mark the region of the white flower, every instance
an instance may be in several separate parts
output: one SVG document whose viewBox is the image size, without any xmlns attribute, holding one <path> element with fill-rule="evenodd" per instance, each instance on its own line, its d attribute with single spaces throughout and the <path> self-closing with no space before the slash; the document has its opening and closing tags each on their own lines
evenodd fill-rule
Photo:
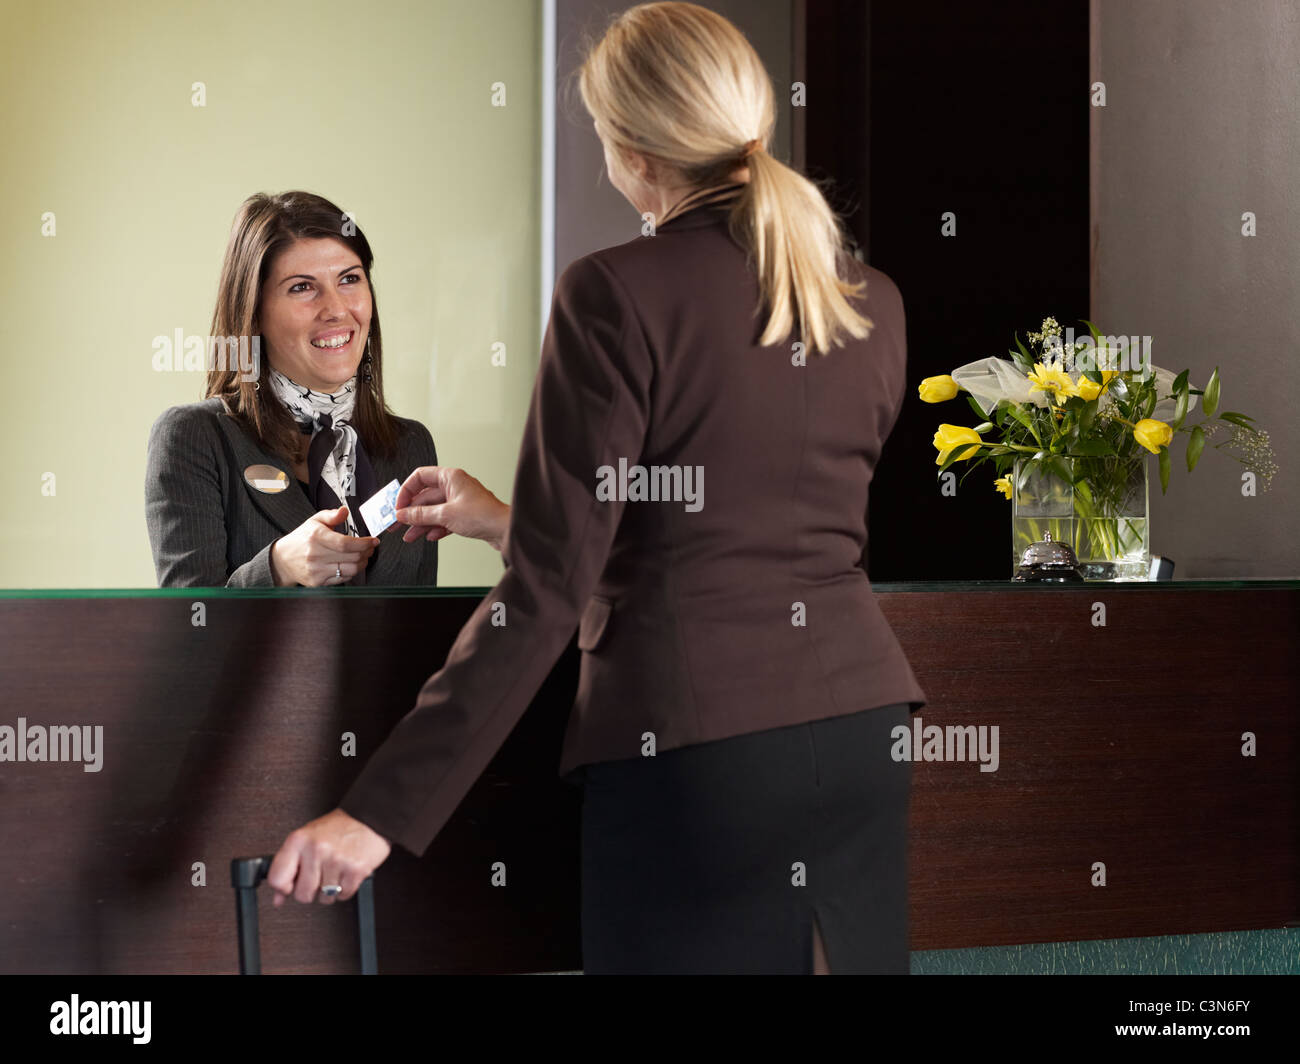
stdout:
<svg viewBox="0 0 1300 1064">
<path fill-rule="evenodd" d="M 950 374 L 956 383 L 975 398 L 985 413 L 991 415 L 998 402 L 1005 399 L 1018 404 L 1032 404 L 1045 409 L 1051 404 L 1050 396 L 1041 391 L 1031 390 L 1032 384 L 1025 373 L 1012 360 L 990 357 L 958 367 Z M 1149 417 L 1156 420 L 1172 421 L 1176 403 L 1174 398 L 1163 398 L 1170 394 L 1173 382 L 1177 375 L 1160 367 L 1151 366 L 1156 378 L 1158 400 Z M 1108 390 L 1103 396 L 1102 412 L 1112 410 L 1116 402 Z M 1189 394 L 1188 412 L 1194 408 L 1197 397 Z M 1053 322 L 1051 318 L 1044 322 L 1045 328 Z M 1080 373 L 1071 375 L 1076 382 Z"/>
<path fill-rule="evenodd" d="M 1046 393 L 1031 391 L 1031 383 L 1025 373 L 1009 360 L 990 357 L 970 363 L 952 371 L 951 375 L 958 385 L 974 397 L 986 414 L 991 414 L 998 402 L 1003 399 L 1020 404 L 1031 404 L 1041 407 L 1048 407 L 1050 400 Z"/>
</svg>

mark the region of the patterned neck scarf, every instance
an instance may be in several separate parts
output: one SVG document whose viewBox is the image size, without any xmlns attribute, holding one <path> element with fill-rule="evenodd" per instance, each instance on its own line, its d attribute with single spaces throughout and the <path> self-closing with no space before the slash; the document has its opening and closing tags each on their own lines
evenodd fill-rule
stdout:
<svg viewBox="0 0 1300 1064">
<path fill-rule="evenodd" d="M 337 505 L 348 504 L 347 529 L 350 536 L 360 535 L 353 513 L 356 503 L 348 501 L 356 495 L 356 473 L 358 438 L 355 428 L 350 424 L 356 393 L 356 379 L 355 375 L 333 394 L 321 392 L 296 383 L 277 370 L 272 369 L 269 378 L 273 391 L 306 433 L 312 433 L 311 452 L 318 457 L 324 451 L 324 458 L 318 474 L 312 469 L 312 494 L 318 503 L 322 502 L 317 480 L 323 481 L 333 493 Z M 323 441 L 316 439 L 321 431 L 328 434 Z M 309 459 L 309 467 L 317 464 Z"/>
</svg>

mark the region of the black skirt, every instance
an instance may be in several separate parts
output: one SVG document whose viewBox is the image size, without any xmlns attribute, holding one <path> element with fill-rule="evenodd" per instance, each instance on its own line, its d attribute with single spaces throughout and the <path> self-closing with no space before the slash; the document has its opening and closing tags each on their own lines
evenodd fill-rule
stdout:
<svg viewBox="0 0 1300 1064">
<path fill-rule="evenodd" d="M 814 915 L 832 973 L 908 973 L 909 967 L 907 909 L 907 822 L 911 764 L 891 759 L 892 728 L 910 723 L 907 703 L 661 752 L 657 756 L 587 765 L 582 772 L 582 932 L 585 973 L 812 973 Z"/>
</svg>

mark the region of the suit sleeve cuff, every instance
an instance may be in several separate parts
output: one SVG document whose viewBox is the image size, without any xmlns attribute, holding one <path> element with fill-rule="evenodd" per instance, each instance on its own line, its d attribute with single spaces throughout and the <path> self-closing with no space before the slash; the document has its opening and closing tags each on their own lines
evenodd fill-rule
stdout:
<svg viewBox="0 0 1300 1064">
<path fill-rule="evenodd" d="M 432 840 L 416 840 L 402 830 L 410 820 L 391 813 L 387 815 L 372 801 L 367 801 L 355 783 L 338 804 L 339 808 L 383 837 L 392 845 L 396 845 L 418 858 L 423 856 Z"/>
<path fill-rule="evenodd" d="M 227 587 L 274 587 L 275 583 L 270 561 L 270 552 L 275 540 L 261 550 L 257 555 L 231 573 L 226 583 Z"/>
</svg>

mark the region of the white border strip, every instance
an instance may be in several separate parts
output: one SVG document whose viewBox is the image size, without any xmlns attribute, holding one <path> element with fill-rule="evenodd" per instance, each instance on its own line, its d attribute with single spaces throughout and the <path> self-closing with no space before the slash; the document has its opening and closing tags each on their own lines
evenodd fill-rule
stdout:
<svg viewBox="0 0 1300 1064">
<path fill-rule="evenodd" d="M 548 320 L 555 280 L 555 212 L 556 98 L 556 0 L 542 0 L 541 121 L 540 283 L 539 300 L 540 323 L 537 348 L 539 353 Z"/>
</svg>

